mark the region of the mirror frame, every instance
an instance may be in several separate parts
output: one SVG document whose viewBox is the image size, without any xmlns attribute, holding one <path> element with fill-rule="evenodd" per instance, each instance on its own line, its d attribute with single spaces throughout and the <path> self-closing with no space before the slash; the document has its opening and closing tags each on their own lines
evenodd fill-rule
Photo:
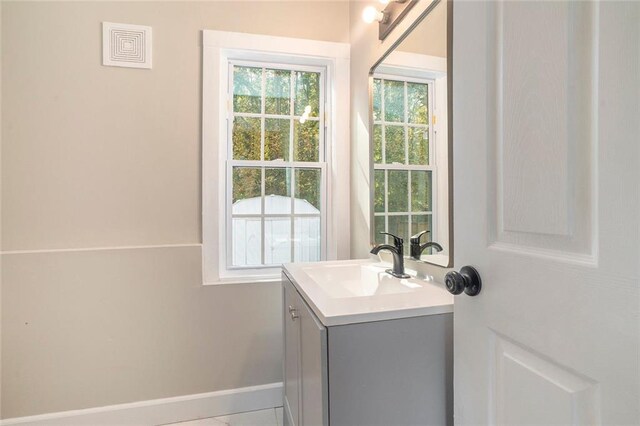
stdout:
<svg viewBox="0 0 640 426">
<path fill-rule="evenodd" d="M 369 123 L 369 158 L 370 220 L 370 243 L 371 247 L 375 246 L 375 218 L 374 205 L 375 195 L 373 155 L 374 151 L 373 131 L 374 127 L 373 110 L 373 84 L 375 69 L 398 47 L 438 4 L 445 1 L 447 8 L 447 56 L 446 60 L 447 66 L 447 93 L 448 103 L 447 107 L 448 149 L 448 219 L 449 223 L 448 248 L 449 255 L 447 265 L 443 265 L 425 260 L 417 260 L 406 256 L 405 261 L 412 261 L 419 264 L 424 263 L 443 268 L 453 268 L 454 247 L 453 204 L 453 92 L 453 62 L 452 58 L 453 44 L 453 6 L 454 0 L 433 0 L 408 26 L 405 30 L 369 69 L 368 84 L 368 93 L 369 103 L 368 107 Z"/>
</svg>

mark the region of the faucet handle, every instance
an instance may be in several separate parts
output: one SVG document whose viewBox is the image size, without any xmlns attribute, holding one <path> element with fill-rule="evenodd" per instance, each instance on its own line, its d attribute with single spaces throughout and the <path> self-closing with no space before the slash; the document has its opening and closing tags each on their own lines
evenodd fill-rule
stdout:
<svg viewBox="0 0 640 426">
<path fill-rule="evenodd" d="M 382 234 L 390 236 L 394 239 L 394 245 L 399 249 L 403 247 L 404 241 L 402 238 L 395 235 L 391 233 L 385 232 L 380 232 L 380 234 Z"/>
<path fill-rule="evenodd" d="M 414 244 L 415 243 L 419 244 L 420 242 L 421 236 L 425 234 L 426 233 L 430 233 L 430 231 L 426 230 L 424 230 L 410 237 L 410 243 Z"/>
</svg>

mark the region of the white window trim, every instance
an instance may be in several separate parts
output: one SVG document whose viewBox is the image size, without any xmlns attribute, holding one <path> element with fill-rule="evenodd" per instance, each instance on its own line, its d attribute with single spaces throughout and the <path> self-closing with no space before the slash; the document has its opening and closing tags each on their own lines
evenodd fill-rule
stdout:
<svg viewBox="0 0 640 426">
<path fill-rule="evenodd" d="M 433 178 L 433 201 L 434 207 L 432 219 L 435 240 L 443 246 L 443 251 L 430 255 L 434 263 L 448 264 L 449 252 L 448 240 L 449 230 L 449 216 L 448 187 L 448 145 L 447 88 L 447 62 L 446 58 L 406 52 L 393 51 L 376 70 L 375 76 L 379 74 L 383 77 L 398 77 L 408 79 L 414 78 L 434 80 L 435 90 L 433 113 L 438 117 L 434 129 L 436 136 L 436 146 L 429 148 L 434 153 L 436 174 Z M 441 236 L 445 237 L 441 240 L 436 240 Z"/>
<path fill-rule="evenodd" d="M 226 229 L 225 217 L 226 180 L 224 162 L 227 157 L 227 129 L 226 124 L 229 102 L 227 98 L 228 66 L 230 60 L 248 60 L 283 63 L 295 65 L 313 65 L 326 67 L 327 73 L 327 98 L 325 104 L 328 143 L 326 148 L 327 176 L 326 193 L 326 260 L 348 259 L 350 254 L 350 232 L 349 221 L 343 219 L 349 216 L 349 118 L 349 62 L 350 44 L 260 35 L 204 30 L 203 34 L 202 181 L 202 201 L 203 285 L 238 283 L 271 282 L 279 279 L 279 271 L 261 269 L 249 270 L 227 270 L 226 265 L 226 250 L 222 249 L 225 242 Z"/>
</svg>

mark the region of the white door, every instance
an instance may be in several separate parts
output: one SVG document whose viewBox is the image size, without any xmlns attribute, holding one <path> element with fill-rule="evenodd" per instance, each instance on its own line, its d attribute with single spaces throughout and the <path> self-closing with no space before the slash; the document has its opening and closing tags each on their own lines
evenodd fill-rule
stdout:
<svg viewBox="0 0 640 426">
<path fill-rule="evenodd" d="M 640 424 L 640 312 L 640 213 L 639 208 L 640 176 L 640 2 L 520 2 L 454 2 L 453 74 L 455 267 L 474 265 L 482 276 L 483 290 L 476 298 L 461 294 L 455 300 L 455 420 L 458 425 Z"/>
</svg>

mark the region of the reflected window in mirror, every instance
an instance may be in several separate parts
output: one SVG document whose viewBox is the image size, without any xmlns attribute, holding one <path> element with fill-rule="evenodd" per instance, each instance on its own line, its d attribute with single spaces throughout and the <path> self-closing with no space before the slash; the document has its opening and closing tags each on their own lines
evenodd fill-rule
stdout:
<svg viewBox="0 0 640 426">
<path fill-rule="evenodd" d="M 387 242 L 385 236 L 380 234 L 381 230 L 403 237 L 408 251 L 409 236 L 425 230 L 429 232 L 422 238 L 426 241 L 434 238 L 433 180 L 435 168 L 430 141 L 435 139 L 432 123 L 435 117 L 432 113 L 433 108 L 434 80 L 413 78 L 374 74 L 373 87 L 374 148 L 374 172 L 375 192 L 374 215 L 377 243 Z"/>
<path fill-rule="evenodd" d="M 373 181 L 371 197 L 371 244 L 389 243 L 389 238 L 379 232 L 388 232 L 405 239 L 405 254 L 411 254 L 409 237 L 424 232 L 419 243 L 436 242 L 444 249 L 439 252 L 430 246 L 414 256 L 422 261 L 448 267 L 452 266 L 452 242 L 453 238 L 451 218 L 452 207 L 451 174 L 452 169 L 451 148 L 451 120 L 450 89 L 451 63 L 447 53 L 452 40 L 450 21 L 453 9 L 451 1 L 436 0 L 415 6 L 423 9 L 416 21 L 370 69 L 370 108 L 371 170 Z"/>
</svg>

